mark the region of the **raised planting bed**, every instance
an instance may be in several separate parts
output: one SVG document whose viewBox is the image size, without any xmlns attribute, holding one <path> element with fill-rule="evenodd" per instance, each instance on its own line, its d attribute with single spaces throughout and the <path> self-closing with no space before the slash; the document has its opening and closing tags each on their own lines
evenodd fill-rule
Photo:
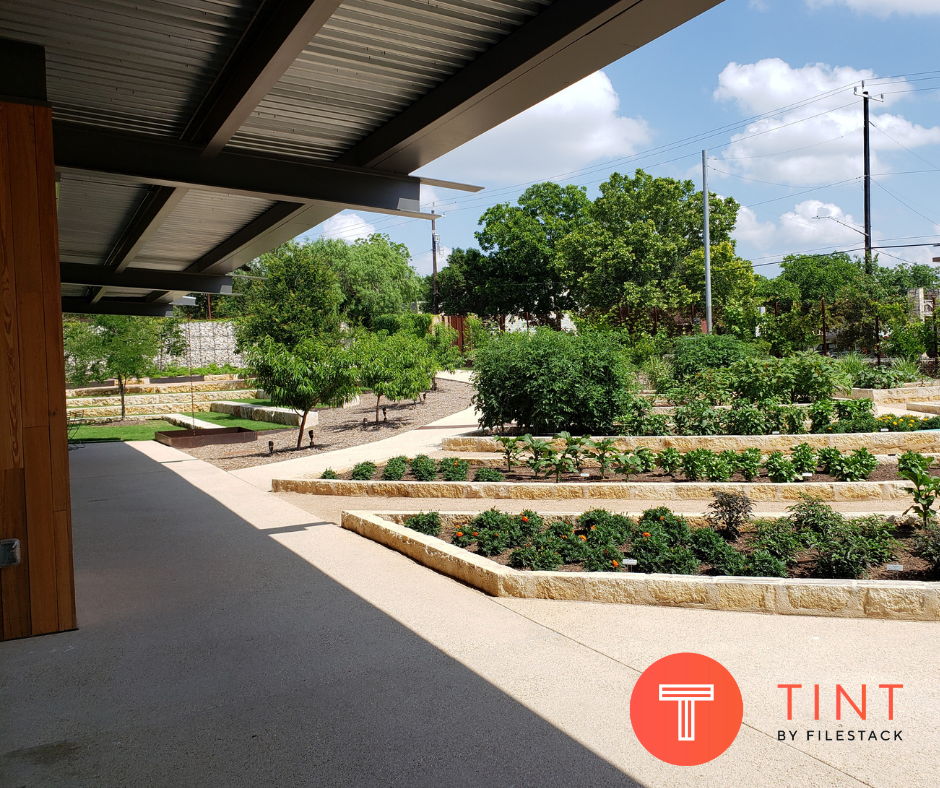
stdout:
<svg viewBox="0 0 940 788">
<path fill-rule="evenodd" d="M 241 427 L 232 427 L 230 428 L 198 429 L 186 429 L 163 432 L 157 432 L 154 437 L 157 442 L 179 449 L 188 449 L 210 445 L 231 444 L 249 442 L 256 440 L 258 432 Z"/>
<path fill-rule="evenodd" d="M 503 482 L 387 481 L 356 481 L 301 478 L 273 479 L 271 488 L 276 492 L 292 492 L 317 495 L 428 498 L 510 499 L 524 500 L 553 499 L 688 500 L 708 500 L 717 492 L 738 492 L 758 501 L 794 501 L 806 494 L 827 501 L 887 501 L 910 502 L 910 483 L 898 481 L 874 482 L 814 482 L 792 483 L 694 482 L 674 484 L 655 482 L 606 482 L 592 481 L 556 484 Z"/>
<path fill-rule="evenodd" d="M 635 572 L 541 571 L 518 570 L 393 521 L 403 516 L 363 511 L 343 511 L 342 526 L 399 552 L 419 563 L 494 596 L 551 599 L 741 611 L 769 614 L 934 621 L 940 620 L 940 601 L 937 583 L 908 580 L 849 580 L 678 575 Z"/>
<path fill-rule="evenodd" d="M 618 451 L 627 451 L 642 447 L 658 452 L 668 448 L 684 451 L 702 448 L 718 451 L 731 450 L 740 451 L 756 447 L 766 454 L 778 450 L 788 452 L 794 444 L 806 443 L 813 448 L 834 447 L 844 452 L 866 447 L 875 454 L 895 454 L 907 451 L 926 452 L 940 452 L 940 431 L 930 431 L 824 434 L 796 434 L 741 436 L 613 436 Z M 503 449 L 493 436 L 479 434 L 443 438 L 442 450 L 446 452 L 463 453 L 498 452 Z M 550 435 L 541 437 L 552 442 L 556 449 L 564 447 L 564 440 L 554 440 Z"/>
<path fill-rule="evenodd" d="M 940 386 L 903 386 L 898 388 L 874 389 L 853 388 L 850 395 L 854 399 L 871 399 L 875 403 L 884 405 L 905 403 L 909 401 L 923 401 L 940 400 Z"/>
</svg>

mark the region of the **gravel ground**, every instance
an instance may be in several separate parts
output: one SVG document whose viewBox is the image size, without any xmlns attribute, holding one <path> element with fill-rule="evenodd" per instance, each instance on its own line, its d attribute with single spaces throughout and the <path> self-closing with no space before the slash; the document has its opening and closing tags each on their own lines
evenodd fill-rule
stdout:
<svg viewBox="0 0 940 788">
<path fill-rule="evenodd" d="M 186 450 L 190 455 L 213 464 L 225 470 L 233 470 L 333 451 L 388 438 L 402 431 L 420 427 L 468 408 L 474 391 L 470 385 L 454 381 L 438 380 L 438 390 L 428 392 L 426 400 L 416 405 L 410 402 L 382 404 L 387 408 L 387 420 L 375 425 L 375 397 L 371 394 L 362 394 L 362 404 L 348 409 L 336 408 L 318 410 L 319 424 L 314 433 L 316 447 L 311 449 L 306 435 L 301 449 L 296 449 L 297 431 L 293 429 L 263 432 L 255 442 L 231 445 L 209 446 Z M 269 455 L 268 440 L 274 441 L 274 455 Z M 369 423 L 363 427 L 364 418 Z"/>
</svg>

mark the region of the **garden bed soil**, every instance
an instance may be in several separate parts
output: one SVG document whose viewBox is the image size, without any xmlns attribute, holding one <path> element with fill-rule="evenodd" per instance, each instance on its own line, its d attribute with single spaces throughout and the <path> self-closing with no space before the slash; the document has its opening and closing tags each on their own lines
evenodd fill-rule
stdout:
<svg viewBox="0 0 940 788">
<path fill-rule="evenodd" d="M 474 391 L 469 384 L 439 379 L 437 389 L 428 392 L 426 400 L 415 405 L 411 401 L 397 402 L 381 401 L 387 409 L 387 420 L 375 425 L 375 397 L 364 393 L 360 405 L 346 408 L 323 408 L 317 410 L 319 424 L 314 430 L 315 448 L 310 448 L 308 435 L 304 435 L 301 448 L 296 449 L 297 429 L 280 429 L 265 435 L 267 441 L 231 446 L 208 446 L 186 450 L 190 455 L 226 470 L 233 470 L 320 454 L 385 439 L 406 430 L 418 428 L 468 408 Z M 267 440 L 274 442 L 274 454 L 269 454 Z"/>
<path fill-rule="evenodd" d="M 606 479 L 601 479 L 598 471 L 594 469 L 589 477 L 584 477 L 577 473 L 562 474 L 559 482 L 568 484 L 613 482 L 618 483 L 665 483 L 687 484 L 693 483 L 678 470 L 674 475 L 658 470 L 648 473 L 632 475 L 626 480 L 609 472 Z M 503 473 L 503 481 L 530 484 L 556 484 L 555 474 L 535 476 L 530 469 L 516 466 L 511 474 L 500 468 L 487 464 Z M 864 482 L 905 481 L 897 474 L 897 465 L 893 463 L 880 463 Z M 769 483 L 770 479 L 766 470 L 761 468 L 759 475 L 749 482 L 739 473 L 732 474 L 728 481 L 737 483 Z M 811 477 L 805 477 L 804 482 L 840 482 L 838 478 L 818 471 Z M 348 469 L 343 472 L 336 472 L 339 480 L 352 480 L 352 469 Z M 385 462 L 379 465 L 372 481 L 380 481 L 385 467 Z M 475 471 L 481 465 L 471 463 L 471 467 L 466 481 L 473 481 Z M 409 469 L 401 480 L 396 481 L 418 482 Z M 936 474 L 940 468 L 940 463 L 935 463 L 931 468 Z M 435 481 L 444 481 L 440 474 Z M 698 482 L 708 482 L 706 478 Z"/>
<path fill-rule="evenodd" d="M 897 526 L 895 537 L 899 544 L 896 556 L 890 563 L 903 565 L 904 571 L 899 572 L 886 570 L 887 564 L 872 568 L 866 579 L 883 580 L 935 581 L 940 578 L 929 563 L 913 553 L 916 530 L 907 524 Z M 796 555 L 796 563 L 788 568 L 788 577 L 793 578 L 811 579 L 819 576 L 814 574 L 816 550 L 806 550 Z M 455 532 L 467 526 L 459 526 L 451 521 L 444 521 L 439 538 L 451 545 Z M 503 566 L 509 566 L 512 550 L 506 550 L 500 554 L 486 557 Z M 562 564 L 556 571 L 573 572 L 584 572 L 583 563 Z M 750 539 L 746 531 L 733 545 L 740 550 L 748 545 Z M 719 576 L 708 564 L 701 564 L 699 575 L 708 576 Z M 629 558 L 629 544 L 625 543 L 619 547 Z M 468 552 L 477 554 L 476 546 L 464 549 Z M 553 518 L 549 513 L 544 516 L 547 522 Z M 400 520 L 403 524 L 407 517 L 403 516 Z"/>
</svg>

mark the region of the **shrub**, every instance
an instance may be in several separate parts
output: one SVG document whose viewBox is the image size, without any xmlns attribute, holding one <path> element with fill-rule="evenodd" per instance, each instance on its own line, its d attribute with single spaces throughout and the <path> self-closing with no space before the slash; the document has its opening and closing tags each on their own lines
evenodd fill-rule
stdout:
<svg viewBox="0 0 940 788">
<path fill-rule="evenodd" d="M 834 475 L 834 467 L 838 464 L 842 457 L 841 451 L 835 447 L 825 447 L 820 449 L 817 455 L 818 462 L 823 468 L 824 472 L 830 475 Z"/>
<path fill-rule="evenodd" d="M 779 408 L 783 430 L 786 434 L 798 435 L 807 433 L 806 419 L 807 415 L 807 408 L 792 405 Z"/>
<path fill-rule="evenodd" d="M 554 543 L 550 540 L 541 540 L 514 550 L 510 556 L 510 566 L 519 569 L 538 571 L 553 571 L 558 569 L 562 563 L 561 555 L 554 547 Z"/>
<path fill-rule="evenodd" d="M 808 409 L 811 422 L 810 430 L 814 433 L 822 433 L 826 431 L 832 423 L 835 411 L 835 407 L 832 400 L 817 400 Z"/>
<path fill-rule="evenodd" d="M 824 577 L 858 579 L 866 576 L 871 567 L 884 563 L 895 555 L 896 543 L 892 535 L 893 528 L 881 517 L 875 516 L 856 520 L 846 520 L 833 524 L 826 530 L 813 536 L 811 543 L 817 552 L 816 564 L 818 573 Z"/>
<path fill-rule="evenodd" d="M 617 572 L 622 570 L 624 555 L 617 545 L 613 544 L 608 544 L 601 546 L 589 549 L 585 552 L 584 561 L 584 570 L 591 572 Z"/>
<path fill-rule="evenodd" d="M 690 546 L 697 559 L 702 562 L 710 564 L 718 574 L 732 576 L 740 573 L 740 569 L 743 564 L 743 557 L 736 549 L 718 534 L 710 528 L 705 527 L 693 530 L 690 539 Z"/>
<path fill-rule="evenodd" d="M 377 468 L 376 464 L 370 461 L 365 461 L 354 466 L 351 476 L 352 480 L 371 480 L 376 472 Z"/>
<path fill-rule="evenodd" d="M 804 542 L 794 529 L 793 523 L 788 518 L 762 519 L 755 521 L 755 534 L 752 543 L 756 551 L 763 551 L 776 558 L 788 563 L 792 562 L 797 554 L 805 547 Z"/>
<path fill-rule="evenodd" d="M 885 389 L 898 387 L 904 380 L 904 376 L 900 374 L 894 368 L 866 366 L 855 378 L 853 385 L 858 388 L 869 389 Z"/>
<path fill-rule="evenodd" d="M 683 456 L 679 451 L 673 448 L 667 448 L 657 454 L 656 459 L 656 465 L 671 475 L 681 468 L 683 463 Z"/>
<path fill-rule="evenodd" d="M 595 509 L 582 514 L 577 519 L 577 530 L 585 536 L 589 547 L 597 547 L 609 544 L 621 545 L 629 541 L 634 533 L 635 523 L 629 518 L 624 515 L 613 514 L 603 509 Z"/>
<path fill-rule="evenodd" d="M 705 467 L 705 476 L 709 481 L 716 482 L 724 482 L 729 481 L 731 476 L 736 471 L 736 456 L 733 451 L 729 450 L 717 454 L 713 453 L 711 457 L 706 458 Z"/>
<path fill-rule="evenodd" d="M 877 459 L 865 448 L 855 449 L 850 455 L 843 455 L 829 465 L 833 473 L 842 481 L 861 481 L 867 479 L 877 466 Z"/>
<path fill-rule="evenodd" d="M 661 532 L 642 532 L 635 538 L 631 544 L 630 556 L 637 560 L 637 567 L 638 571 L 649 573 L 685 574 L 697 574 L 700 562 L 689 547 L 684 545 L 673 546 L 668 543 Z"/>
<path fill-rule="evenodd" d="M 530 510 L 524 510 L 519 514 L 514 516 L 511 521 L 512 537 L 514 541 L 514 546 L 534 538 L 541 532 L 545 525 L 543 518 L 536 513 Z"/>
<path fill-rule="evenodd" d="M 915 554 L 927 561 L 931 564 L 934 571 L 940 570 L 940 528 L 935 524 L 929 524 L 916 535 L 914 540 Z"/>
<path fill-rule="evenodd" d="M 750 481 L 759 476 L 759 472 L 762 466 L 763 458 L 760 449 L 756 448 L 750 448 L 744 450 L 737 455 L 736 462 L 736 466 L 739 472 L 744 476 L 745 480 Z"/>
<path fill-rule="evenodd" d="M 773 451 L 764 462 L 764 466 L 768 472 L 769 479 L 775 483 L 788 483 L 797 480 L 799 476 L 793 463 L 779 451 Z"/>
<path fill-rule="evenodd" d="M 691 534 L 687 521 L 674 513 L 666 507 L 657 507 L 644 512 L 637 524 L 636 530 L 640 532 L 655 530 L 661 530 L 667 535 L 670 543 L 674 545 L 687 544 Z"/>
<path fill-rule="evenodd" d="M 407 458 L 403 456 L 399 456 L 389 460 L 384 469 L 381 478 L 384 481 L 398 481 L 403 478 L 407 470 Z"/>
<path fill-rule="evenodd" d="M 504 479 L 504 475 L 497 469 L 483 466 L 477 469 L 474 476 L 474 482 L 502 482 Z"/>
<path fill-rule="evenodd" d="M 419 481 L 429 481 L 436 480 L 437 476 L 437 465 L 432 459 L 427 456 L 422 454 L 417 456 L 411 460 L 410 464 L 412 475 Z"/>
<path fill-rule="evenodd" d="M 694 449 L 684 454 L 682 458 L 682 469 L 685 476 L 691 481 L 696 481 L 705 478 L 712 464 L 715 453 L 707 449 Z"/>
<path fill-rule="evenodd" d="M 632 454 L 636 459 L 640 472 L 647 473 L 651 472 L 655 466 L 656 455 L 646 447 L 640 446 L 633 450 Z"/>
<path fill-rule="evenodd" d="M 760 577 L 787 577 L 787 565 L 785 561 L 772 555 L 768 551 L 758 550 L 748 555 L 744 555 L 738 568 L 741 575 Z"/>
<path fill-rule="evenodd" d="M 476 351 L 474 362 L 475 404 L 481 414 L 480 422 L 483 427 L 497 427 L 515 420 L 521 429 L 550 434 L 563 430 L 575 433 L 611 434 L 614 425 L 628 409 L 635 380 L 631 375 L 619 341 L 608 333 L 596 332 L 577 335 L 540 328 L 534 333 L 505 333 L 494 338 Z"/>
<path fill-rule="evenodd" d="M 659 436 L 669 434 L 669 418 L 664 414 L 649 414 L 634 423 L 631 433 L 638 436 Z"/>
<path fill-rule="evenodd" d="M 837 416 L 840 421 L 845 421 L 873 415 L 873 401 L 867 397 L 860 399 L 851 399 L 834 401 L 833 403 Z"/>
<path fill-rule="evenodd" d="M 809 496 L 803 496 L 802 500 L 788 509 L 789 514 L 788 519 L 794 531 L 805 539 L 821 534 L 838 527 L 844 522 L 844 517 L 835 511 L 820 499 Z"/>
<path fill-rule="evenodd" d="M 791 448 L 791 460 L 797 473 L 815 473 L 817 465 L 817 452 L 805 442 Z"/>
<path fill-rule="evenodd" d="M 762 435 L 766 433 L 768 425 L 764 412 L 753 404 L 739 404 L 727 411 L 725 424 L 727 433 L 733 435 Z"/>
<path fill-rule="evenodd" d="M 437 537 L 440 533 L 441 525 L 438 512 L 429 512 L 412 516 L 405 521 L 405 526 L 424 534 Z"/>
<path fill-rule="evenodd" d="M 452 539 L 452 545 L 466 549 L 473 545 L 476 541 L 478 534 L 473 528 L 473 524 L 456 529 Z"/>
<path fill-rule="evenodd" d="M 717 491 L 713 495 L 713 500 L 708 506 L 706 517 L 713 527 L 722 531 L 731 539 L 737 539 L 742 529 L 750 524 L 754 506 L 753 501 L 746 495 L 738 493 Z"/>
<path fill-rule="evenodd" d="M 468 461 L 455 458 L 444 458 L 438 462 L 438 471 L 444 481 L 453 482 L 457 482 L 466 481 L 469 473 L 470 466 Z"/>
<path fill-rule="evenodd" d="M 898 457 L 898 470 L 899 474 L 914 472 L 926 473 L 930 466 L 933 460 L 919 453 L 911 451 L 906 451 Z"/>
<path fill-rule="evenodd" d="M 320 477 L 320 479 L 334 480 L 339 478 L 337 473 L 331 468 L 326 468 L 323 472 Z"/>
<path fill-rule="evenodd" d="M 509 515 L 500 512 L 495 509 L 490 509 L 476 516 L 471 522 L 470 527 L 471 533 L 476 532 L 477 551 L 484 556 L 491 556 L 500 554 L 509 547 L 512 540 L 512 521 Z"/>
<path fill-rule="evenodd" d="M 635 475 L 641 472 L 641 463 L 632 453 L 623 453 L 613 457 L 613 469 L 616 474 L 620 474 L 624 476 L 625 480 L 629 480 L 630 476 Z"/>
<path fill-rule="evenodd" d="M 673 415 L 676 433 L 680 435 L 694 436 L 703 435 L 714 435 L 721 434 L 723 430 L 723 416 L 722 412 L 704 402 L 693 402 L 686 405 L 676 408 Z"/>
<path fill-rule="evenodd" d="M 735 363 L 751 355 L 753 351 L 748 344 L 730 335 L 709 334 L 697 335 L 682 338 L 677 341 L 674 348 L 673 371 L 677 380 L 682 380 L 700 371 L 708 369 L 726 369 Z"/>
</svg>

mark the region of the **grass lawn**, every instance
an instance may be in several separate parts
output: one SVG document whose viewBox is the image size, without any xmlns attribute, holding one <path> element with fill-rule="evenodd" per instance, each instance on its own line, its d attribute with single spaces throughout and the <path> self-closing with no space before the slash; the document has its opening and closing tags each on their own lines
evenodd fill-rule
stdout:
<svg viewBox="0 0 940 788">
<path fill-rule="evenodd" d="M 229 414 L 208 411 L 204 412 L 195 412 L 195 419 L 217 424 L 222 427 L 242 427 L 248 429 L 260 431 L 279 429 L 292 429 L 296 431 L 297 427 L 241 418 Z M 194 415 L 189 412 L 184 412 L 185 417 Z"/>
<path fill-rule="evenodd" d="M 100 425 L 81 425 L 72 436 L 70 441 L 88 443 L 110 441 L 126 441 L 153 440 L 155 432 L 182 429 L 161 420 L 152 420 L 145 424 L 129 425 L 106 424 Z"/>
</svg>

